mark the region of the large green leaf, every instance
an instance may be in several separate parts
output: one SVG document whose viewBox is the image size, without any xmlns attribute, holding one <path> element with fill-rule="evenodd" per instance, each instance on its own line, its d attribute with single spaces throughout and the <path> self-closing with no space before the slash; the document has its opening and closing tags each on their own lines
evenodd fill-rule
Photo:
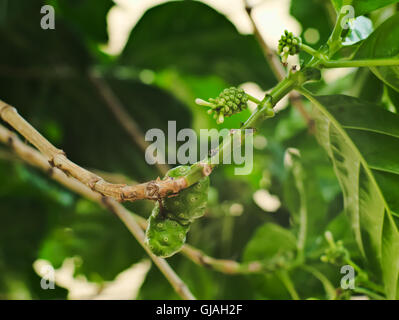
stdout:
<svg viewBox="0 0 399 320">
<path fill-rule="evenodd" d="M 392 104 L 392 107 L 397 113 L 399 109 L 399 92 L 396 91 L 390 88 L 391 87 L 386 87 L 386 89 L 387 95 L 389 99 Z"/>
<path fill-rule="evenodd" d="M 175 69 L 182 73 L 188 73 L 194 75 L 216 75 L 234 85 L 249 81 L 253 81 L 265 87 L 273 85 L 274 79 L 261 50 L 253 35 L 240 35 L 233 25 L 222 15 L 204 4 L 194 1 L 178 1 L 159 5 L 147 11 L 132 31 L 125 48 L 120 58 L 120 63 L 138 68 L 145 68 L 155 70 L 162 70 L 168 68 Z"/>
<path fill-rule="evenodd" d="M 397 287 L 399 268 L 399 250 L 397 250 L 399 235 L 395 220 L 399 210 L 399 156 L 396 151 L 399 147 L 399 117 L 379 107 L 352 97 L 338 95 L 316 97 L 306 94 L 315 106 L 315 115 L 317 130 L 317 136 L 320 143 L 326 150 L 331 158 L 344 195 L 345 210 L 349 215 L 356 239 L 362 253 L 367 259 L 376 276 L 382 273 L 382 278 L 388 298 L 395 298 L 397 294 Z"/>
<path fill-rule="evenodd" d="M 77 31 L 87 37 L 88 40 L 97 42 L 104 43 L 108 40 L 107 22 L 106 17 L 109 10 L 114 4 L 112 0 L 83 0 L 75 1 L 53 0 L 47 0 L 48 3 L 54 7 L 56 13 L 63 17 L 75 27 Z"/>
<path fill-rule="evenodd" d="M 56 26 L 55 30 L 43 30 L 40 26 L 40 21 L 43 15 L 39 12 L 44 2 L 39 0 L 24 1 L 18 0 L 16 1 L 8 1 L 6 6 L 2 4 L 6 10 L 5 19 L 0 25 L 0 41 L 2 50 L 0 50 L 0 75 L 7 74 L 17 77 L 27 77 L 51 75 L 67 76 L 74 72 L 81 72 L 91 60 L 85 48 L 84 43 L 80 40 L 78 35 L 69 28 L 67 22 L 60 18 L 56 18 Z M 38 71 L 38 66 L 44 69 Z"/>
<path fill-rule="evenodd" d="M 244 260 L 249 261 L 258 260 L 267 262 L 272 260 L 277 256 L 286 254 L 288 252 L 294 252 L 296 249 L 296 238 L 290 231 L 276 224 L 268 223 L 260 227 L 256 232 L 254 236 L 247 245 L 244 255 Z"/>
<path fill-rule="evenodd" d="M 361 99 L 366 101 L 378 103 L 381 99 L 384 91 L 384 83 L 379 80 L 368 68 L 359 68 L 354 75 L 353 81 L 353 85 L 351 86 L 350 93 L 351 96 L 355 96 Z"/>
<path fill-rule="evenodd" d="M 398 0 L 355 0 L 351 1 L 345 0 L 332 0 L 333 4 L 337 11 L 339 11 L 343 5 L 349 4 L 353 6 L 355 10 L 355 15 L 357 16 L 362 15 L 375 10 L 391 4 L 399 2 Z"/>
<path fill-rule="evenodd" d="M 355 59 L 391 58 L 395 57 L 399 58 L 399 13 L 397 13 L 382 24 L 364 41 L 355 55 Z M 376 76 L 388 85 L 397 91 L 399 91 L 399 66 L 394 66 L 390 67 L 374 67 L 370 68 Z"/>
<path fill-rule="evenodd" d="M 294 235 L 291 231 L 273 223 L 266 223 L 257 229 L 254 235 L 247 245 L 243 255 L 243 259 L 245 262 L 256 261 L 262 261 L 265 265 L 274 264 L 276 260 L 280 260 L 285 261 L 289 256 L 293 257 L 296 251 L 296 239 Z M 261 299 L 290 299 L 287 291 L 276 272 L 251 277 L 254 289 Z"/>
<path fill-rule="evenodd" d="M 325 200 L 322 197 L 320 185 L 318 183 L 314 169 L 317 165 L 313 163 L 312 167 L 305 167 L 301 156 L 292 150 L 287 150 L 285 160 L 288 173 L 289 173 L 284 185 L 284 204 L 289 208 L 292 215 L 293 215 L 294 227 L 298 229 L 298 247 L 303 250 L 306 245 L 313 244 L 315 237 L 320 236 L 320 231 L 328 224 L 327 207 Z"/>
</svg>

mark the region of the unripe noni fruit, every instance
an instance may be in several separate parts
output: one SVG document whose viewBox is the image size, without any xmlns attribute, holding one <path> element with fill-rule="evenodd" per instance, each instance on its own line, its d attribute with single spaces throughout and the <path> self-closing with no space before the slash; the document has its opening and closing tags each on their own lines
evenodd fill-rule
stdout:
<svg viewBox="0 0 399 320">
<path fill-rule="evenodd" d="M 165 198 L 163 201 L 163 207 L 167 216 L 178 221 L 183 224 L 191 223 L 194 220 L 204 215 L 208 198 L 209 182 L 209 177 L 204 177 L 195 184 L 179 192 L 179 194 L 173 197 Z M 166 177 L 178 178 L 185 175 L 190 170 L 190 166 L 179 166 L 168 171 Z"/>
<path fill-rule="evenodd" d="M 157 202 L 148 221 L 148 226 L 146 232 L 146 242 L 152 252 L 157 256 L 166 258 L 171 256 L 180 250 L 184 244 L 186 239 L 186 235 L 190 227 L 189 225 L 183 225 L 176 221 L 164 216 L 160 211 L 160 208 Z"/>
<path fill-rule="evenodd" d="M 285 63 L 287 62 L 288 55 L 293 55 L 298 54 L 300 50 L 301 40 L 299 37 L 295 37 L 292 32 L 288 32 L 286 29 L 284 33 L 280 39 L 278 45 L 278 52 L 281 56 L 282 58 L 282 62 Z"/>
<path fill-rule="evenodd" d="M 242 111 L 248 107 L 248 96 L 243 89 L 241 89 L 234 87 L 224 89 L 217 98 L 213 99 L 213 98 L 209 99 L 209 102 L 212 106 L 208 113 L 212 114 L 217 121 L 217 123 L 221 123 L 224 121 L 224 117 L 228 117 L 233 115 Z"/>
<path fill-rule="evenodd" d="M 193 185 L 181 191 L 175 196 L 162 199 L 162 209 L 157 201 L 148 222 L 148 226 L 146 232 L 146 242 L 153 253 L 158 256 L 163 257 L 169 257 L 179 251 L 184 244 L 186 239 L 186 235 L 189 230 L 191 223 L 196 219 L 204 215 L 208 196 L 209 182 L 209 177 L 204 177 Z M 190 170 L 190 166 L 179 166 L 168 171 L 164 178 L 178 178 L 186 175 Z"/>
</svg>

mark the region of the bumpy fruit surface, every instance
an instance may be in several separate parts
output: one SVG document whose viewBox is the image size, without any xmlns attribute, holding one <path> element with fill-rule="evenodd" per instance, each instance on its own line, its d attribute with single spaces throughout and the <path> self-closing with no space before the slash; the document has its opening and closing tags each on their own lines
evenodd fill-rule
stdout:
<svg viewBox="0 0 399 320">
<path fill-rule="evenodd" d="M 151 251 L 156 255 L 162 257 L 169 257 L 178 252 L 184 244 L 186 239 L 186 235 L 189 230 L 191 223 L 196 219 L 204 215 L 207 201 L 209 185 L 209 177 L 204 177 L 195 184 L 179 192 L 179 195 L 162 199 L 162 210 L 157 202 L 148 221 L 148 226 L 146 232 L 146 241 Z M 178 178 L 186 175 L 190 171 L 190 166 L 179 166 L 168 171 L 165 177 Z"/>
<path fill-rule="evenodd" d="M 213 98 L 209 99 L 209 102 L 212 106 L 208 113 L 213 115 L 217 122 L 220 123 L 224 122 L 224 117 L 228 117 L 240 112 L 248 107 L 248 96 L 243 89 L 239 89 L 234 87 L 231 87 L 222 91 L 217 98 L 213 99 Z"/>
<path fill-rule="evenodd" d="M 204 177 L 195 184 L 181 191 L 177 196 L 163 199 L 163 206 L 167 215 L 183 224 L 191 223 L 194 220 L 204 215 L 208 198 L 209 182 L 209 177 Z M 168 171 L 166 175 L 168 177 L 177 178 L 185 175 L 190 170 L 190 166 L 179 166 Z"/>
<path fill-rule="evenodd" d="M 282 60 L 285 64 L 289 55 L 294 55 L 298 53 L 299 53 L 300 49 L 301 39 L 293 36 L 292 32 L 287 32 L 289 31 L 285 30 L 284 34 L 280 39 L 278 45 L 278 53 L 282 56 Z"/>
<path fill-rule="evenodd" d="M 166 258 L 171 256 L 180 250 L 184 244 L 186 239 L 186 235 L 190 227 L 189 225 L 182 225 L 178 222 L 162 215 L 158 203 L 157 203 L 154 208 L 148 222 L 148 226 L 146 232 L 146 241 L 151 251 L 157 256 Z"/>
</svg>

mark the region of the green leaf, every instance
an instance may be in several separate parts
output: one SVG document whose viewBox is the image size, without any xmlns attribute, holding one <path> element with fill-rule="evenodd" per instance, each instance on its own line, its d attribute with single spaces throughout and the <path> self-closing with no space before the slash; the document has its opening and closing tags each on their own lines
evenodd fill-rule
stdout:
<svg viewBox="0 0 399 320">
<path fill-rule="evenodd" d="M 84 34 L 88 40 L 97 42 L 104 43 L 108 40 L 107 23 L 106 17 L 109 10 L 115 4 L 110 0 L 83 0 L 75 1 L 53 0 L 49 0 L 48 3 L 54 7 L 56 14 L 58 14 L 73 25 L 78 32 Z"/>
<path fill-rule="evenodd" d="M 233 85 L 237 85 L 249 81 L 253 81 L 265 87 L 270 87 L 274 82 L 273 76 L 268 66 L 258 43 L 252 35 L 243 35 L 238 32 L 230 21 L 225 17 L 205 4 L 195 1 L 177 1 L 163 4 L 152 8 L 145 13 L 132 31 L 125 48 L 121 55 L 119 62 L 125 65 L 158 71 L 165 69 L 175 69 L 184 74 L 199 75 L 203 76 L 216 75 Z"/>
<path fill-rule="evenodd" d="M 325 230 L 331 232 L 333 235 L 334 239 L 343 241 L 345 245 L 345 248 L 350 249 L 351 256 L 360 256 L 360 253 L 356 244 L 351 228 L 348 217 L 343 210 L 329 223 Z M 325 241 L 325 237 L 323 240 Z M 327 245 L 326 243 L 323 244 Z"/>
<path fill-rule="evenodd" d="M 293 257 L 296 250 L 296 239 L 292 232 L 273 223 L 266 223 L 257 229 L 252 239 L 248 242 L 243 255 L 243 261 L 248 262 L 256 260 L 262 262 L 266 265 L 269 263 L 273 263 L 278 259 L 283 261 L 288 257 Z M 260 275 L 249 277 L 252 281 L 254 289 L 260 299 L 288 299 L 291 297 L 277 273 L 273 273 L 267 273 Z"/>
<path fill-rule="evenodd" d="M 356 16 L 362 15 L 372 11 L 376 10 L 385 6 L 399 2 L 398 0 L 355 0 L 351 1 L 345 0 L 332 0 L 332 2 L 334 6 L 337 11 L 338 12 L 344 5 L 349 4 L 354 7 Z"/>
<path fill-rule="evenodd" d="M 378 103 L 381 99 L 384 91 L 384 84 L 367 68 L 359 68 L 356 72 L 352 81 L 351 87 L 349 95 L 354 96 L 366 101 Z"/>
<path fill-rule="evenodd" d="M 399 147 L 399 117 L 375 105 L 347 96 L 322 96 L 316 97 L 305 94 L 315 104 L 315 115 L 318 139 L 331 158 L 344 195 L 345 209 L 350 218 L 358 245 L 362 253 L 367 259 L 376 276 L 381 272 L 386 292 L 388 298 L 395 298 L 397 290 L 399 251 L 395 249 L 399 236 L 394 215 L 399 212 L 399 159 L 397 151 Z"/>
<path fill-rule="evenodd" d="M 397 13 L 382 24 L 363 42 L 356 54 L 354 59 L 393 58 L 399 58 L 399 13 Z M 399 91 L 399 66 L 391 66 L 389 67 L 372 67 L 370 68 L 378 78 L 397 91 Z"/>
<path fill-rule="evenodd" d="M 288 173 L 289 174 L 284 186 L 284 204 L 288 206 L 293 216 L 294 224 L 298 231 L 298 248 L 304 250 L 307 244 L 313 243 L 315 238 L 319 235 L 322 228 L 327 225 L 328 220 L 327 213 L 327 206 L 325 201 L 322 196 L 320 188 L 314 172 L 315 164 L 311 167 L 305 168 L 302 162 L 302 157 L 294 151 L 289 149 L 286 153 L 285 160 Z"/>
<path fill-rule="evenodd" d="M 115 276 L 145 256 L 144 251 L 123 224 L 108 212 L 94 204 L 86 200 L 79 200 L 76 207 L 70 209 L 70 212 L 64 214 L 62 221 L 57 223 L 53 229 L 49 231 L 42 243 L 39 251 L 38 258 L 45 259 L 51 262 L 55 268 L 59 268 L 67 257 L 78 257 L 82 260 L 79 267 L 76 271 L 77 274 L 84 274 L 90 281 L 108 281 L 113 280 Z"/>
<path fill-rule="evenodd" d="M 387 91 L 386 91 L 390 101 L 392 104 L 395 111 L 398 112 L 399 110 L 399 92 L 396 91 L 387 86 L 386 87 Z"/>
<path fill-rule="evenodd" d="M 85 48 L 84 44 L 76 33 L 70 30 L 67 23 L 62 19 L 56 19 L 56 30 L 44 30 L 40 28 L 40 20 L 43 16 L 40 11 L 44 1 L 33 0 L 31 1 L 7 1 L 7 12 L 6 19 L 2 25 L 0 22 L 0 42 L 2 45 L 2 50 L 0 50 L 0 60 L 8 62 L 1 65 L 2 74 L 18 74 L 22 76 L 40 76 L 52 75 L 67 76 L 76 72 L 83 72 L 83 70 L 91 60 Z M 44 70 L 38 70 L 39 65 Z M 72 65 L 77 70 L 71 70 Z"/>
<path fill-rule="evenodd" d="M 287 229 L 283 228 L 276 224 L 271 223 L 267 223 L 256 230 L 255 234 L 247 245 L 244 254 L 244 261 L 254 261 L 254 260 L 267 262 L 272 260 L 278 256 L 284 255 L 287 253 L 293 253 L 296 249 L 296 239 L 292 232 Z"/>
</svg>

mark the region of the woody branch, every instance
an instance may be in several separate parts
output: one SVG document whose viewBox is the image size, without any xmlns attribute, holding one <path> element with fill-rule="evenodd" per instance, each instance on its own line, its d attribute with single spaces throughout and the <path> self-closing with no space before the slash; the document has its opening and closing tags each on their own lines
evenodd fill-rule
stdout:
<svg viewBox="0 0 399 320">
<path fill-rule="evenodd" d="M 105 196 L 111 197 L 119 201 L 134 201 L 142 199 L 157 200 L 177 193 L 181 190 L 188 187 L 196 181 L 192 177 L 170 178 L 162 180 L 159 179 L 136 185 L 117 184 L 113 184 L 106 181 L 101 177 L 81 167 L 68 159 L 64 151 L 55 147 L 21 116 L 20 116 L 15 108 L 0 100 L 0 117 L 14 128 L 18 132 L 41 152 L 47 159 L 50 165 L 63 171 L 67 176 L 71 176 L 80 181 L 91 189 Z M 198 163 L 194 171 L 193 169 L 190 175 L 201 176 L 209 175 L 212 170 L 208 164 L 204 164 Z"/>
</svg>

